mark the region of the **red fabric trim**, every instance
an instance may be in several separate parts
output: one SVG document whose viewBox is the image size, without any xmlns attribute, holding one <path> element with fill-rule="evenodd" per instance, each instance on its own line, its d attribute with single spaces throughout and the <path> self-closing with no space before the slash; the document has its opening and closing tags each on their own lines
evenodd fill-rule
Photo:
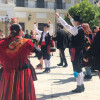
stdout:
<svg viewBox="0 0 100 100">
<path fill-rule="evenodd" d="M 51 47 L 54 47 L 54 42 L 55 41 L 51 40 Z"/>
<path fill-rule="evenodd" d="M 47 49 L 48 54 L 50 54 L 50 44 L 49 46 L 48 44 Z"/>
<path fill-rule="evenodd" d="M 42 45 L 46 45 L 46 42 L 45 41 L 40 44 Z"/>
<path fill-rule="evenodd" d="M 13 88 L 14 84 L 15 72 L 16 71 L 12 71 L 10 77 L 9 76 L 10 80 L 10 86 L 9 91 L 8 100 L 11 100 L 12 99 L 13 91 L 14 86 Z M 9 87 L 5 88 L 7 89 Z M 5 91 L 6 91 L 6 90 L 5 90 Z"/>
<path fill-rule="evenodd" d="M 75 55 L 76 51 L 75 48 L 71 48 L 71 60 L 73 63 Z"/>
<path fill-rule="evenodd" d="M 4 95 L 6 95 L 7 86 L 9 79 L 9 74 L 8 76 L 4 75 L 5 77 L 4 76 L 5 80 L 2 81 L 4 81 L 3 88 L 4 91 L 3 94 Z M 9 92 L 11 92 L 11 87 L 10 85 Z M 3 99 L 1 100 L 5 100 L 5 97 L 3 95 Z M 11 80 L 12 82 L 12 78 L 11 76 Z"/>
<path fill-rule="evenodd" d="M 0 81 L 0 100 L 1 98 L 1 94 L 3 99 L 1 100 L 36 100 L 34 85 L 32 77 L 31 71 L 30 69 L 26 69 L 22 71 L 16 71 L 14 70 L 10 72 L 5 72 L 4 70 L 2 77 Z"/>
<path fill-rule="evenodd" d="M 25 94 L 25 96 L 26 100 L 28 100 L 28 95 L 27 97 L 28 91 L 28 80 L 29 82 L 28 77 L 28 70 L 25 70 L 25 80 L 24 81 L 26 82 L 24 82 L 26 85 L 24 90 L 26 91 Z"/>
</svg>

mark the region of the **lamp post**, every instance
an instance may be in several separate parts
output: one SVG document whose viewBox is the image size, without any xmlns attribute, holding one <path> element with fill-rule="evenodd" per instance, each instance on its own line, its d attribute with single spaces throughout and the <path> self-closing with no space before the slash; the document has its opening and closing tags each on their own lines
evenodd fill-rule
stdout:
<svg viewBox="0 0 100 100">
<path fill-rule="evenodd" d="M 57 36 L 57 19 L 55 15 L 55 36 Z M 57 8 L 57 0 L 55 0 L 55 7 L 54 8 L 56 14 Z M 57 48 L 57 42 L 55 40 L 55 45 Z"/>
<path fill-rule="evenodd" d="M 32 16 L 32 14 L 29 14 L 28 19 L 28 21 L 30 21 Z"/>
<path fill-rule="evenodd" d="M 7 38 L 8 34 L 8 25 L 10 21 L 10 18 L 9 20 L 8 16 L 7 14 L 5 18 L 2 18 L 2 23 L 5 24 L 5 35 Z"/>
<path fill-rule="evenodd" d="M 55 36 L 56 34 L 57 29 L 56 31 L 57 28 L 57 18 L 55 16 Z M 57 0 L 55 0 L 55 7 L 54 8 L 56 14 L 57 8 Z"/>
</svg>

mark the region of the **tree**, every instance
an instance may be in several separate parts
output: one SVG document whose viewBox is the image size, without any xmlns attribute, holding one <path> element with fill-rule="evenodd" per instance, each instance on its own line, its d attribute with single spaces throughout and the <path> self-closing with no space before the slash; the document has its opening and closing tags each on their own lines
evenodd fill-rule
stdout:
<svg viewBox="0 0 100 100">
<path fill-rule="evenodd" d="M 71 7 L 71 9 L 70 7 L 68 11 L 72 17 L 76 15 L 77 15 L 81 16 L 84 23 L 89 23 L 90 27 L 93 27 L 94 25 L 98 25 L 98 18 L 96 17 L 100 14 L 99 10 L 100 12 L 100 9 L 98 7 L 94 7 L 91 3 L 86 0 L 82 0 L 80 4 L 75 4 L 77 5 Z M 66 17 L 65 16 L 65 20 L 69 23 L 69 19 Z"/>
<path fill-rule="evenodd" d="M 93 23 L 95 23 L 95 25 L 98 25 L 99 23 L 98 22 L 100 19 L 100 7 L 95 6 L 94 8 L 95 14 L 95 20 L 94 18 Z M 100 25 L 99 25 L 99 26 L 100 26 Z"/>
</svg>

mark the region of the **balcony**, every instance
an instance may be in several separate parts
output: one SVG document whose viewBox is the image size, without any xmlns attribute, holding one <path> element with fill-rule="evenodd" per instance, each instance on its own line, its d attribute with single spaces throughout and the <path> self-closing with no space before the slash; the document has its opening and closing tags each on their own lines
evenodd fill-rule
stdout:
<svg viewBox="0 0 100 100">
<path fill-rule="evenodd" d="M 19 7 L 25 7 L 25 0 L 16 0 L 16 6 Z"/>
<path fill-rule="evenodd" d="M 15 4 L 16 4 L 17 7 L 28 7 L 28 0 L 16 0 Z"/>
</svg>

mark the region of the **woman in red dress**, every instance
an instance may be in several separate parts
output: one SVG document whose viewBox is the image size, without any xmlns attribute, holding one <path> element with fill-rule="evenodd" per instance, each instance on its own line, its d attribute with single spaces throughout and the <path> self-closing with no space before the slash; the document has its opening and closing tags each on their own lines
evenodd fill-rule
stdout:
<svg viewBox="0 0 100 100">
<path fill-rule="evenodd" d="M 35 76 L 35 74 L 32 69 L 32 67 L 29 61 L 28 60 L 29 55 L 33 52 L 36 52 L 39 59 L 42 59 L 42 55 L 40 50 L 38 50 L 35 46 L 34 48 L 32 41 L 28 39 L 21 38 L 21 26 L 18 24 L 12 24 L 11 29 L 11 33 L 9 37 L 1 41 L 0 42 L 0 65 L 1 63 L 3 67 L 3 71 L 0 82 L 0 100 L 36 100 L 34 84 L 33 85 L 33 76 Z M 34 79 L 35 81 L 36 79 L 36 78 Z"/>
</svg>

